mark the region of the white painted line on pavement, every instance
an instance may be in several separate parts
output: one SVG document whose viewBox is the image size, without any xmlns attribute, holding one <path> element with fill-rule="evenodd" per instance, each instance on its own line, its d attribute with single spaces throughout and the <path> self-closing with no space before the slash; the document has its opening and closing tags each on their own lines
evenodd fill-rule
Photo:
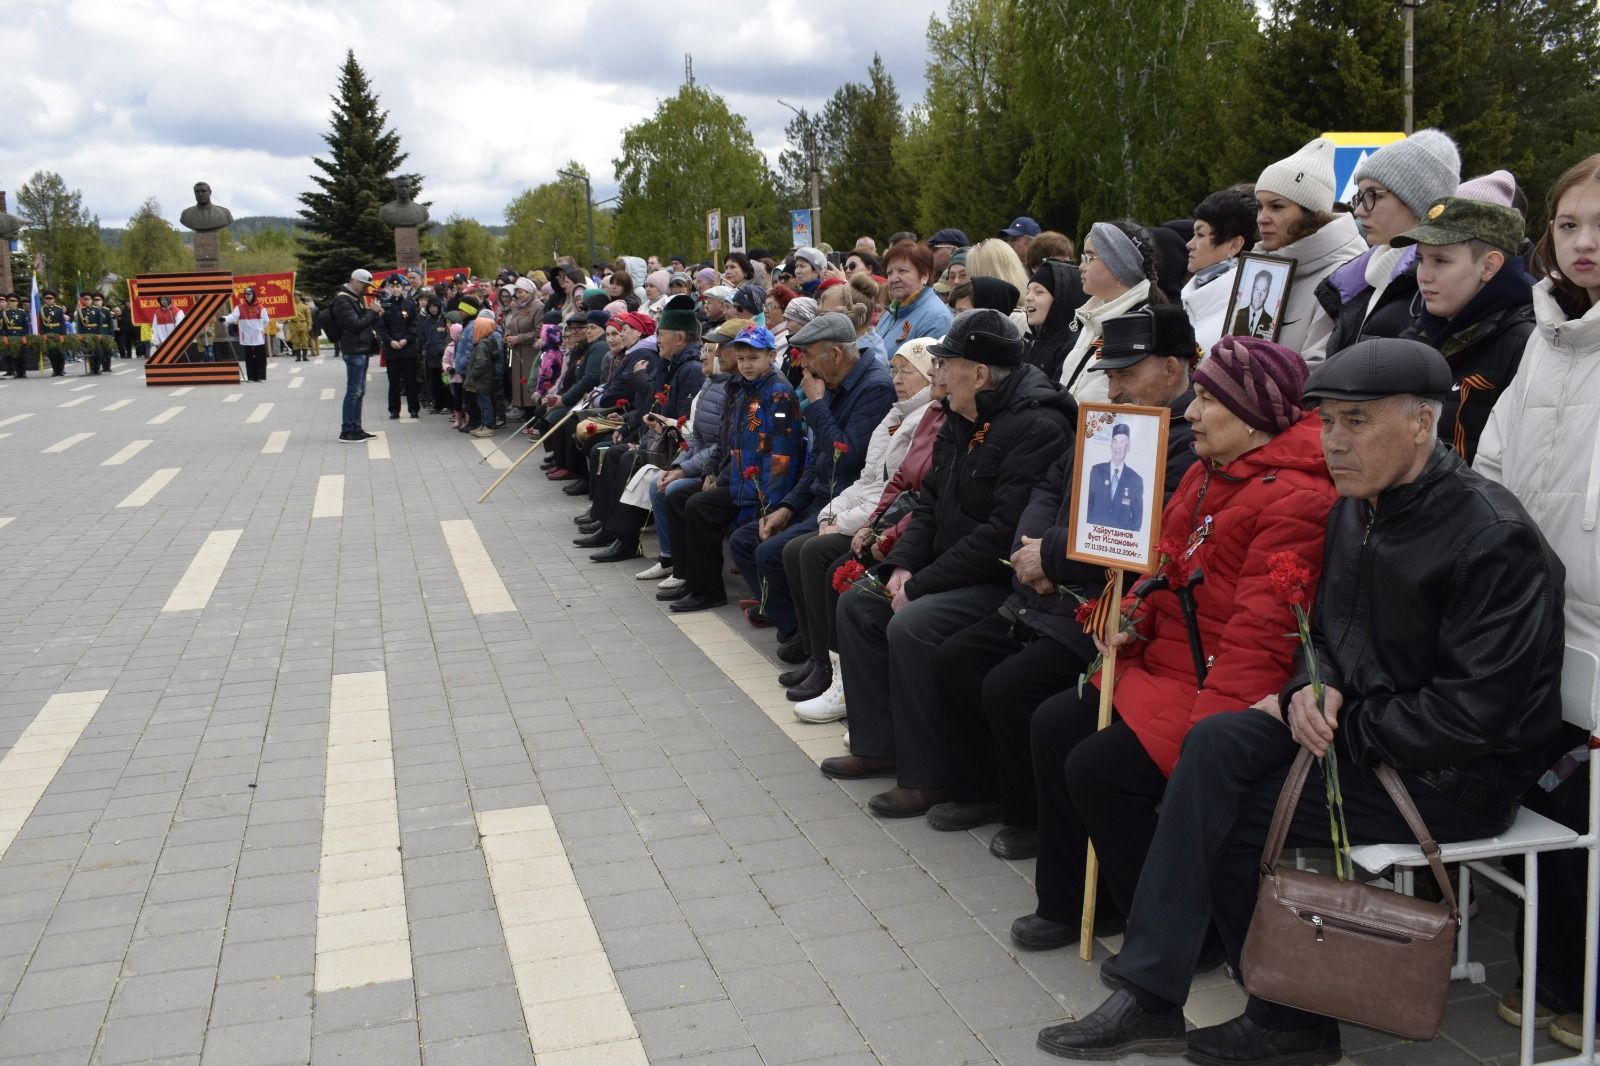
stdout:
<svg viewBox="0 0 1600 1066">
<path fill-rule="evenodd" d="M 474 614 L 484 614 L 516 611 L 516 607 L 498 574 L 471 519 L 441 521 L 441 527 L 454 564 Z"/>
<path fill-rule="evenodd" d="M 325 388 L 321 390 L 319 398 L 321 400 L 331 400 L 335 398 L 335 389 L 331 388 Z"/>
<path fill-rule="evenodd" d="M 0 433 L 0 440 L 2 440 L 12 435 L 13 434 L 7 433 Z"/>
<path fill-rule="evenodd" d="M 194 387 L 192 385 L 187 387 L 182 387 L 174 390 L 168 394 L 171 397 L 180 397 L 192 391 Z"/>
<path fill-rule="evenodd" d="M 93 432 L 81 432 L 68 437 L 44 449 L 42 454 L 50 454 L 63 452 L 83 441 L 89 439 L 95 435 Z"/>
<path fill-rule="evenodd" d="M 0 516 L 0 528 L 3 528 L 11 523 L 15 520 L 15 516 Z"/>
<path fill-rule="evenodd" d="M 289 368 L 289 373 L 298 375 L 302 373 L 303 367 L 297 365 Z"/>
<path fill-rule="evenodd" d="M 116 466 L 125 464 L 151 444 L 153 440 L 135 440 L 115 454 L 101 463 L 102 466 Z"/>
<path fill-rule="evenodd" d="M 324 475 L 319 478 L 315 494 L 311 518 L 343 517 L 343 500 L 345 477 L 341 475 Z"/>
<path fill-rule="evenodd" d="M 533 1051 L 541 1066 L 602 1063 L 623 1066 L 648 1066 L 648 1060 L 547 806 L 531 806 L 482 812 L 476 817 L 489 877 Z"/>
<path fill-rule="evenodd" d="M 94 388 L 99 383 L 94 383 L 87 383 L 73 387 L 70 391 L 79 392 Z"/>
<path fill-rule="evenodd" d="M 125 398 L 114 402 L 100 409 L 102 413 L 119 410 L 134 403 L 131 398 Z"/>
<path fill-rule="evenodd" d="M 386 460 L 391 458 L 389 446 L 386 433 L 379 431 L 367 442 L 368 450 L 368 458 L 372 460 Z"/>
<path fill-rule="evenodd" d="M 245 420 L 247 424 L 258 423 L 263 422 L 274 406 L 275 405 L 269 402 L 259 404 Z"/>
<path fill-rule="evenodd" d="M 290 431 L 280 430 L 270 434 L 262 449 L 262 454 L 279 454 L 283 453 L 287 442 L 290 436 Z"/>
<path fill-rule="evenodd" d="M 174 478 L 181 468 L 160 468 L 136 489 L 116 505 L 118 509 L 145 506 Z"/>
<path fill-rule="evenodd" d="M 0 420 L 0 427 L 9 426 L 28 418 L 33 417 L 33 413 L 22 413 Z"/>
<path fill-rule="evenodd" d="M 293 377 L 289 383 L 288 388 L 298 388 L 303 386 L 305 379 L 302 377 Z"/>
<path fill-rule="evenodd" d="M 0 857 L 4 856 L 68 755 L 108 694 L 108 689 L 57 694 L 51 697 L 0 763 Z"/>
<path fill-rule="evenodd" d="M 238 402 L 243 398 L 243 393 L 233 393 L 225 396 L 223 400 L 224 403 L 233 403 Z"/>
<path fill-rule="evenodd" d="M 406 979 L 413 975 L 399 840 L 399 824 L 386 679 L 382 671 L 333 675 L 330 701 L 323 825 L 319 871 L 314 990 L 320 992 Z"/>
<path fill-rule="evenodd" d="M 164 424 L 175 417 L 185 409 L 185 406 L 179 406 L 169 407 L 149 420 L 146 424 L 153 425 Z"/>
<path fill-rule="evenodd" d="M 494 440 L 484 438 L 474 438 L 471 443 L 481 454 L 487 458 L 489 467 L 499 470 L 508 469 L 512 464 L 512 460 L 501 451 L 497 451 Z"/>
<path fill-rule="evenodd" d="M 81 396 L 57 405 L 60 408 L 70 408 L 78 406 L 89 401 L 92 398 L 88 396 Z"/>
<path fill-rule="evenodd" d="M 216 530 L 208 535 L 163 607 L 163 612 L 203 609 L 207 604 L 223 572 L 242 533 L 237 530 Z"/>
<path fill-rule="evenodd" d="M 50 384 L 55 387 L 59 387 L 72 384 L 72 379 L 64 376 L 56 380 L 52 380 Z"/>
</svg>

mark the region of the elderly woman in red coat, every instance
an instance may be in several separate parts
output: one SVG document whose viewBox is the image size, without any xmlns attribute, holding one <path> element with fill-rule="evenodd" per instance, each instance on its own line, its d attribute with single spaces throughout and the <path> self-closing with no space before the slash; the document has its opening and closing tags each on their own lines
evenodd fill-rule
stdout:
<svg viewBox="0 0 1600 1066">
<path fill-rule="evenodd" d="M 1163 544 L 1174 548 L 1161 572 L 1169 586 L 1124 603 L 1124 613 L 1137 618 L 1137 637 L 1119 634 L 1113 726 L 1097 734 L 1098 691 L 1089 684 L 1046 700 L 1032 719 L 1031 742 L 1038 789 L 1040 848 L 1036 878 L 1038 910 L 1013 922 L 1012 938 L 1020 948 L 1040 950 L 1077 942 L 1083 898 L 1086 847 L 1092 838 L 1102 867 L 1104 929 L 1130 905 L 1166 784 L 1191 724 L 1210 714 L 1240 711 L 1277 692 L 1289 677 L 1296 647 L 1293 611 L 1272 586 L 1267 559 L 1277 552 L 1293 551 L 1311 572 L 1311 588 L 1320 572 L 1326 519 L 1337 493 L 1325 466 L 1317 421 L 1300 408 L 1307 370 L 1299 354 L 1268 341 L 1229 337 L 1218 343 L 1194 372 L 1195 399 L 1187 411 L 1200 461 L 1191 467 L 1163 512 Z M 1193 599 L 1205 680 L 1197 680 L 1196 654 L 1175 588 L 1185 584 Z"/>
</svg>

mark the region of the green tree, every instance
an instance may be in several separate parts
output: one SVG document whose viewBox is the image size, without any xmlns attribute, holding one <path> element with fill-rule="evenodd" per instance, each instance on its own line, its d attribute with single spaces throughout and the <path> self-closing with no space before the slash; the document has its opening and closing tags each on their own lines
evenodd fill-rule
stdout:
<svg viewBox="0 0 1600 1066">
<path fill-rule="evenodd" d="M 848 249 L 860 235 L 877 235 L 880 241 L 891 233 L 912 226 L 916 207 L 916 182 L 897 157 L 907 128 L 893 80 L 877 54 L 868 68 L 868 82 L 851 95 L 853 104 L 848 116 L 848 127 L 840 157 L 830 170 L 823 224 L 830 244 Z"/>
<path fill-rule="evenodd" d="M 570 255 L 581 262 L 588 258 L 588 237 L 584 182 L 565 177 L 523 191 L 505 207 L 507 231 L 501 241 L 501 253 L 508 264 L 521 271 L 552 264 L 559 256 Z M 604 256 L 611 246 L 610 215 L 602 211 L 595 211 L 596 254 Z M 568 173 L 587 174 L 586 170 L 574 161 L 561 168 Z"/>
<path fill-rule="evenodd" d="M 302 217 L 309 234 L 300 257 L 303 286 L 322 299 L 346 280 L 353 269 L 382 267 L 394 262 L 393 231 L 379 219 L 379 208 L 393 196 L 393 181 L 398 177 L 409 182 L 413 191 L 421 187 L 421 175 L 397 173 L 408 155 L 400 150 L 400 136 L 387 126 L 388 112 L 380 109 L 379 100 L 352 51 L 347 51 L 328 132 L 322 136 L 329 148 L 328 158 L 313 158 L 317 171 L 310 176 L 317 189 L 301 193 Z"/>
<path fill-rule="evenodd" d="M 675 95 L 661 102 L 652 117 L 624 130 L 620 157 L 614 161 L 620 200 L 615 223 L 615 244 L 622 253 L 641 255 L 707 255 L 706 211 L 721 207 L 724 219 L 736 213 L 772 219 L 776 214 L 775 198 L 765 160 L 757 148 L 743 118 L 730 112 L 723 98 L 701 85 L 683 85 Z M 762 223 L 750 236 L 766 235 L 770 223 Z"/>
<path fill-rule="evenodd" d="M 295 235 L 286 229 L 270 227 L 254 230 L 234 240 L 225 229 L 221 242 L 223 267 L 237 275 L 248 275 L 297 271 L 300 245 Z"/>
<path fill-rule="evenodd" d="M 106 271 L 107 258 L 97 219 L 83 207 L 81 191 L 68 188 L 60 175 L 49 171 L 38 171 L 20 187 L 17 194 L 19 214 L 27 221 L 21 236 L 30 252 L 45 257 L 45 269 L 40 283 L 59 289 L 66 300 L 78 288 L 88 289 L 97 283 Z"/>
<path fill-rule="evenodd" d="M 1126 215 L 1151 220 L 1191 210 L 1196 200 L 1219 185 L 1218 173 L 1236 171 L 1236 163 L 1208 131 L 1216 130 L 1218 113 L 1260 109 L 1258 90 L 1241 76 L 1240 61 L 1253 45 L 1257 29 L 1253 0 L 1188 0 L 1181 4 L 1151 4 L 1133 0 L 1084 0 L 1070 4 L 1021 4 L 1017 14 L 1017 41 L 1021 41 L 1019 78 L 1014 94 L 1016 112 L 1035 138 L 1022 156 L 1017 188 L 1037 216 L 1076 236 L 1094 221 Z M 1295 68 L 1293 77 L 1311 78 L 1311 71 Z"/>
<path fill-rule="evenodd" d="M 440 252 L 445 266 L 454 267 L 466 266 L 477 276 L 492 278 L 499 270 L 500 264 L 496 239 L 482 223 L 453 214 L 446 222 L 440 237 Z"/>
<path fill-rule="evenodd" d="M 153 197 L 147 199 L 130 219 L 122 237 L 119 250 L 111 258 L 118 272 L 125 276 L 193 270 L 195 266 L 192 250 L 184 244 L 181 234 L 162 217 L 159 202 Z"/>
<path fill-rule="evenodd" d="M 927 34 L 926 95 L 908 118 L 908 131 L 899 156 L 905 170 L 919 175 L 914 229 L 924 236 L 953 225 L 978 240 L 1018 214 L 1021 205 L 1015 185 L 1017 162 L 1032 138 L 1011 104 L 1018 77 L 1018 49 L 1015 39 L 1018 0 L 952 0 L 945 21 L 930 16 Z"/>
</svg>

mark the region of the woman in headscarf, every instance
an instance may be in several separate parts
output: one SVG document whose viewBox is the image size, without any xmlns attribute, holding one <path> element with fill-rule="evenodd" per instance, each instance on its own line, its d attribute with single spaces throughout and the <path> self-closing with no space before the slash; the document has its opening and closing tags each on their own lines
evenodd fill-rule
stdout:
<svg viewBox="0 0 1600 1066">
<path fill-rule="evenodd" d="M 1052 381 L 1060 380 L 1064 362 L 1077 337 L 1073 327 L 1075 312 L 1088 300 L 1078 268 L 1070 263 L 1054 259 L 1044 261 L 1029 280 L 1022 307 L 1027 317 L 1028 349 L 1023 358 L 1026 362 L 1039 368 Z"/>
</svg>

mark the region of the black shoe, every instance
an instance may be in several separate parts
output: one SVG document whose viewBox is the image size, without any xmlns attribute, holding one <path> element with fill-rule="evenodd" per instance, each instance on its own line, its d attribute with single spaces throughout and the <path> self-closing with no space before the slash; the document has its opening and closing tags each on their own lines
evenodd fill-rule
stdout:
<svg viewBox="0 0 1600 1066">
<path fill-rule="evenodd" d="M 567 496 L 577 496 L 587 494 L 589 487 L 587 481 L 583 480 L 577 480 L 565 485 L 562 490 Z"/>
<path fill-rule="evenodd" d="M 574 524 L 581 526 L 598 520 L 591 510 L 573 517 Z"/>
<path fill-rule="evenodd" d="M 1041 917 L 1035 912 L 1018 918 L 1010 926 L 1010 935 L 1013 943 L 1021 949 L 1031 951 L 1043 951 L 1052 950 L 1078 943 L 1080 936 L 1080 924 L 1055 922 Z"/>
<path fill-rule="evenodd" d="M 389 420 L 399 420 L 400 416 L 398 413 L 391 413 L 389 416 Z"/>
<path fill-rule="evenodd" d="M 587 535 L 593 534 L 598 532 L 604 528 L 604 522 L 598 519 L 594 519 L 578 524 L 577 528 L 580 534 Z"/>
<path fill-rule="evenodd" d="M 1001 805 L 994 802 L 947 802 L 935 806 L 927 813 L 927 821 L 931 828 L 940 831 L 962 831 L 1001 821 L 1003 816 Z"/>
<path fill-rule="evenodd" d="M 780 661 L 789 664 L 801 664 L 807 662 L 808 656 L 802 641 L 798 633 L 780 643 L 777 650 L 777 656 Z"/>
<path fill-rule="evenodd" d="M 1268 1029 L 1242 1015 L 1223 1024 L 1195 1030 L 1188 1034 L 1187 1060 L 1205 1066 L 1316 1066 L 1338 1062 L 1342 1057 L 1338 1023 L 1331 1021 L 1310 1029 L 1288 1031 Z"/>
<path fill-rule="evenodd" d="M 786 689 L 792 688 L 802 683 L 810 674 L 817 665 L 808 659 L 793 669 L 781 673 L 777 679 L 779 686 Z"/>
<path fill-rule="evenodd" d="M 670 590 L 658 591 L 655 595 L 656 600 L 662 602 L 668 602 L 677 601 L 686 598 L 690 593 L 690 589 L 686 584 Z"/>
<path fill-rule="evenodd" d="M 1118 1059 L 1132 1052 L 1142 1052 L 1154 1056 L 1177 1056 L 1187 1049 L 1183 1013 L 1177 1010 L 1164 1014 L 1154 1014 L 1142 1008 L 1130 992 L 1120 989 L 1083 1019 L 1040 1029 L 1036 1045 L 1039 1050 L 1058 1057 L 1083 1061 L 1108 1061 Z"/>
<path fill-rule="evenodd" d="M 617 535 L 602 529 L 588 535 L 579 537 L 573 540 L 574 545 L 581 548 L 601 548 L 608 547 L 617 541 Z"/>
<path fill-rule="evenodd" d="M 1004 826 L 994 834 L 988 847 L 992 854 L 999 858 L 1009 860 L 1019 860 L 1037 857 L 1039 850 L 1039 833 L 1035 826 Z"/>
<path fill-rule="evenodd" d="M 379 435 L 367 432 L 363 430 L 358 431 L 359 438 L 365 440 L 374 439 Z"/>
<path fill-rule="evenodd" d="M 630 542 L 619 539 L 604 551 L 590 556 L 591 561 L 603 563 L 622 561 L 640 557 L 642 553 L 637 541 Z"/>
<path fill-rule="evenodd" d="M 827 692 L 833 683 L 833 672 L 831 664 L 820 664 L 803 680 L 787 689 L 785 694 L 788 701 L 798 703 L 817 698 Z"/>
<path fill-rule="evenodd" d="M 338 439 L 342 442 L 362 442 L 366 439 L 362 434 L 351 432 L 341 432 Z"/>
<path fill-rule="evenodd" d="M 695 594 L 690 594 L 672 603 L 669 609 L 675 613 L 688 613 L 717 608 L 727 604 L 727 596 L 717 597 L 708 597 Z"/>
</svg>

